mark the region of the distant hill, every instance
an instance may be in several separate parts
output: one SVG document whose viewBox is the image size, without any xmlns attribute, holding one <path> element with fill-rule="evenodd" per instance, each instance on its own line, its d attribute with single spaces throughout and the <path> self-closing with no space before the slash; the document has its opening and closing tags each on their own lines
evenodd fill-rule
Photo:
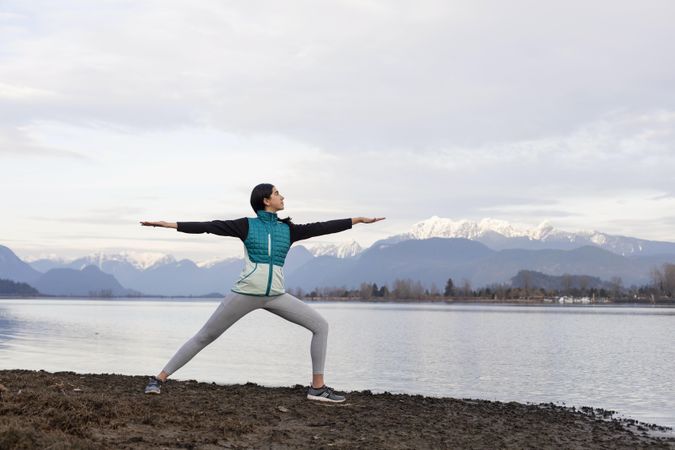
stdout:
<svg viewBox="0 0 675 450">
<path fill-rule="evenodd" d="M 228 260 L 217 263 L 209 267 L 200 267 L 188 258 L 182 260 L 154 266 L 144 271 L 139 271 L 128 277 L 121 277 L 126 286 L 153 295 L 199 295 L 210 292 L 226 292 L 242 270 L 243 264 L 241 260 Z"/>
<path fill-rule="evenodd" d="M 13 280 L 0 279 L 0 296 L 8 296 L 12 295 L 21 296 L 35 296 L 40 295 L 39 291 L 34 288 L 26 283 L 17 282 L 11 281 Z"/>
<path fill-rule="evenodd" d="M 650 266 L 644 266 L 630 259 L 591 245 L 571 250 L 504 250 L 497 252 L 479 263 L 471 265 L 468 277 L 474 286 L 480 286 L 496 282 L 506 282 L 521 270 L 533 270 L 551 275 L 576 274 L 583 274 L 608 280 L 616 276 L 621 277 L 627 285 L 634 284 L 640 285 L 648 283 L 650 279 L 649 274 Z"/>
<path fill-rule="evenodd" d="M 41 276 L 41 272 L 36 270 L 16 256 L 12 250 L 6 246 L 0 245 L 0 278 L 21 282 L 25 282 L 31 284 Z"/>
<path fill-rule="evenodd" d="M 520 270 L 530 270 L 556 276 L 568 273 L 583 274 L 609 281 L 612 277 L 621 277 L 625 286 L 646 284 L 650 282 L 650 271 L 655 265 L 619 255 L 597 247 L 587 246 L 571 250 L 507 250 L 495 251 L 478 242 L 457 238 L 432 238 L 421 240 L 408 240 L 381 246 L 372 246 L 355 259 L 339 259 L 331 257 L 319 257 L 291 272 L 286 272 L 288 285 L 308 290 L 323 286 L 357 288 L 362 281 L 374 282 L 379 285 L 392 283 L 396 278 L 409 278 L 420 281 L 427 286 L 433 283 L 440 287 L 451 277 L 457 283 L 467 279 L 474 288 L 495 283 L 508 283 Z M 670 259 L 675 260 L 675 254 Z"/>
<path fill-rule="evenodd" d="M 243 259 L 236 259 L 232 258 L 214 262 L 200 266 L 188 259 L 178 261 L 172 255 L 152 254 L 141 254 L 141 260 L 138 253 L 127 252 L 123 253 L 107 255 L 96 253 L 67 262 L 60 261 L 51 266 L 48 260 L 38 260 L 32 263 L 44 267 L 49 267 L 61 269 L 70 269 L 78 271 L 88 266 L 97 267 L 100 271 L 114 276 L 119 283 L 126 288 L 149 295 L 204 295 L 205 293 L 222 292 L 229 290 L 230 285 L 237 277 L 243 266 Z"/>
<path fill-rule="evenodd" d="M 101 272 L 96 266 L 87 266 L 81 270 L 67 269 L 51 269 L 36 280 L 35 286 L 40 292 L 50 295 L 79 296 L 117 296 L 138 295 L 139 293 L 130 289 L 124 288 L 112 275 Z"/>
<path fill-rule="evenodd" d="M 562 275 L 558 276 L 548 275 L 540 272 L 523 270 L 511 279 L 511 286 L 517 288 L 540 289 L 544 289 L 548 291 L 559 291 L 563 292 L 566 290 L 577 289 L 581 290 L 596 289 L 604 289 L 609 291 L 614 287 L 612 283 L 604 281 L 599 278 L 585 275 Z"/>
</svg>

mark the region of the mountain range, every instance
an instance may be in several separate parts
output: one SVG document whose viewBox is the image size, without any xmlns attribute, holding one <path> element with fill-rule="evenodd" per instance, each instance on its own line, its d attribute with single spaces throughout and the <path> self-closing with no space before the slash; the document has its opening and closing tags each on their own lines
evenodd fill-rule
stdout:
<svg viewBox="0 0 675 450">
<path fill-rule="evenodd" d="M 434 216 L 426 220 L 414 224 L 408 232 L 392 236 L 377 242 L 372 246 L 386 245 L 410 239 L 420 240 L 437 237 L 452 238 L 462 238 L 480 242 L 494 250 L 515 249 L 535 250 L 544 249 L 571 250 L 587 245 L 600 248 L 624 256 L 647 256 L 669 254 L 675 254 L 675 242 L 654 241 L 604 233 L 597 231 L 582 231 L 570 232 L 554 228 L 548 220 L 535 227 L 516 226 L 506 221 L 487 218 L 479 221 L 462 220 L 454 221 L 450 219 Z"/>
<path fill-rule="evenodd" d="M 504 221 L 489 219 L 474 222 L 465 220 L 455 221 L 434 216 L 412 226 L 409 231 L 378 241 L 364 250 L 354 241 L 339 245 L 295 245 L 288 254 L 284 268 L 287 288 L 301 288 L 307 291 L 318 287 L 341 286 L 354 289 L 362 282 L 391 283 L 398 278 L 407 278 L 442 287 L 450 276 L 457 283 L 467 280 L 474 287 L 509 282 L 520 270 L 531 270 L 554 276 L 566 274 L 588 275 L 604 280 L 620 277 L 625 285 L 650 283 L 650 270 L 664 263 L 675 263 L 675 243 L 655 241 L 607 234 L 595 231 L 568 232 L 555 229 L 547 221 L 534 228 L 519 227 Z M 200 295 L 226 292 L 238 277 L 243 265 L 243 258 L 232 258 L 195 262 L 188 259 L 179 260 L 168 254 L 128 252 L 113 254 L 96 253 L 70 261 L 51 258 L 23 262 L 9 248 L 0 245 L 0 278 L 27 283 L 46 294 L 59 295 L 86 295 L 90 292 L 106 291 L 115 296 L 142 294 L 153 295 Z"/>
</svg>

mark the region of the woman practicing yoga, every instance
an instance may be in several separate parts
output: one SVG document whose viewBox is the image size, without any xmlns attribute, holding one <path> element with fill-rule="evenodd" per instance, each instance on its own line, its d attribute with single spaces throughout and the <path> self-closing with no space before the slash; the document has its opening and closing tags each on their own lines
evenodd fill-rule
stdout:
<svg viewBox="0 0 675 450">
<path fill-rule="evenodd" d="M 144 393 L 159 394 L 161 384 L 173 373 L 185 364 L 238 320 L 251 311 L 261 308 L 306 328 L 312 332 L 310 351 L 312 363 L 312 382 L 308 389 L 307 399 L 331 402 L 343 402 L 345 397 L 337 394 L 324 383 L 324 365 L 326 354 L 328 323 L 318 312 L 297 298 L 285 292 L 283 271 L 282 267 L 291 245 L 295 242 L 317 236 L 343 231 L 358 223 L 372 223 L 385 219 L 360 217 L 305 224 L 293 224 L 290 218 L 278 219 L 277 212 L 284 209 L 284 198 L 272 184 L 260 184 L 252 190 L 250 202 L 257 217 L 232 220 L 215 220 L 207 222 L 139 222 L 144 226 L 173 228 L 186 233 L 208 233 L 239 238 L 244 242 L 245 266 L 239 279 L 202 328 L 177 351 L 157 377 L 150 378 Z"/>
</svg>

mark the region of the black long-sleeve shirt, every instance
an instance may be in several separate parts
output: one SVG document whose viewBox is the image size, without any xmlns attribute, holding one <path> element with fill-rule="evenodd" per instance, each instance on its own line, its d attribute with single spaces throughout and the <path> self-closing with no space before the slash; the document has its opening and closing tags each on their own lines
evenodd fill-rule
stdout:
<svg viewBox="0 0 675 450">
<path fill-rule="evenodd" d="M 243 241 L 247 238 L 249 226 L 247 217 L 233 220 L 216 220 L 204 222 L 177 222 L 177 231 L 196 234 L 207 233 L 225 236 L 237 237 Z M 352 228 L 352 218 L 347 218 L 321 222 L 317 222 L 305 224 L 289 224 L 291 244 L 295 242 L 317 236 L 339 232 Z"/>
</svg>

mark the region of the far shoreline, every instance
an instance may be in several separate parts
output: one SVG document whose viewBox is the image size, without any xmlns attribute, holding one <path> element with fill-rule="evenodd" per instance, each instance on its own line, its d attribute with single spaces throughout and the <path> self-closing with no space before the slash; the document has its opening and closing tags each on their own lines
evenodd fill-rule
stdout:
<svg viewBox="0 0 675 450">
<path fill-rule="evenodd" d="M 377 300 L 349 297 L 316 297 L 312 298 L 304 297 L 300 300 L 311 303 L 376 304 L 391 305 L 399 304 L 404 305 L 482 305 L 505 306 L 536 306 L 559 307 L 663 307 L 675 307 L 675 299 L 666 299 L 653 302 L 618 301 L 590 302 L 560 302 L 555 299 L 550 301 L 520 300 L 503 300 L 488 298 L 466 298 L 429 300 L 431 299 L 395 299 Z M 118 296 L 102 297 L 88 296 L 48 295 L 30 296 L 4 295 L 0 294 L 0 300 L 72 300 L 117 301 L 184 301 L 188 302 L 209 301 L 218 301 L 223 299 L 226 295 L 188 296 Z"/>
</svg>

